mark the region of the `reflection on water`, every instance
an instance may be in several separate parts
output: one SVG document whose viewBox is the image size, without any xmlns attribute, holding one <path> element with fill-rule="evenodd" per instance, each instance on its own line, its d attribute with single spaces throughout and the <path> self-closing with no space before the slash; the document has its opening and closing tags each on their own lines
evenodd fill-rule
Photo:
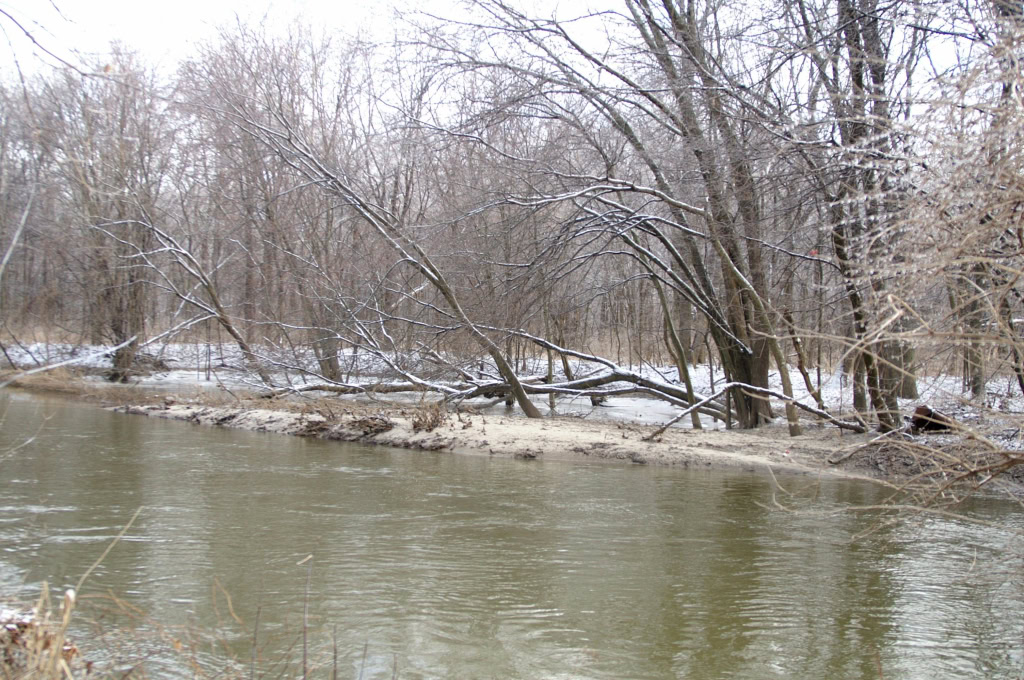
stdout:
<svg viewBox="0 0 1024 680">
<path fill-rule="evenodd" d="M 140 505 L 144 508 L 135 526 L 92 576 L 85 594 L 112 592 L 171 630 L 211 631 L 200 645 L 201 661 L 214 667 L 233 655 L 246 670 L 255 629 L 263 673 L 276 678 L 282 667 L 270 665 L 300 638 L 307 577 L 311 658 L 332 659 L 335 634 L 341 677 L 400 678 L 880 678 L 990 677 L 1018 677 L 1024 667 L 1024 592 L 998 535 L 967 523 L 934 519 L 882 531 L 861 542 L 850 541 L 871 520 L 836 508 L 879 500 L 872 485 L 788 479 L 787 487 L 813 487 L 818 498 L 799 513 L 771 510 L 772 487 L 763 476 L 652 468 L 527 462 L 350 446 L 119 415 L 13 393 L 7 403 L 0 444 L 6 449 L 36 435 L 34 442 L 0 459 L 0 588 L 4 594 L 31 599 L 44 579 L 59 588 L 72 585 Z M 1013 507 L 993 504 L 976 508 L 1009 527 L 1022 525 Z M 148 662 L 148 673 L 175 677 L 182 660 L 158 654 Z"/>
</svg>

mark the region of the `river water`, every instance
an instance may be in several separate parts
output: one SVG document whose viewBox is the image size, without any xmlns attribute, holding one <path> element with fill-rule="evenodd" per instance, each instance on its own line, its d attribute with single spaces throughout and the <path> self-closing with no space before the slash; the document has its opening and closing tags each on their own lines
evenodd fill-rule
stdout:
<svg viewBox="0 0 1024 680">
<path fill-rule="evenodd" d="M 141 506 L 138 521 L 93 573 L 82 591 L 79 644 L 104 664 L 124 670 L 141 663 L 150 677 L 190 677 L 194 661 L 205 673 L 248 676 L 255 655 L 254 677 L 297 677 L 305 648 L 312 677 L 371 678 L 1014 678 L 1024 671 L 1024 593 L 1020 558 L 1011 557 L 1012 535 L 956 519 L 934 518 L 905 522 L 854 541 L 878 519 L 848 510 L 883 498 L 874 484 L 781 477 L 789 496 L 760 474 L 492 459 L 338 444 L 123 415 L 11 392 L 3 398 L 0 465 L 0 595 L 31 600 L 45 579 L 55 590 L 72 586 Z M 1018 505 L 991 501 L 972 505 L 969 513 L 1012 529 L 1024 526 Z M 773 497 L 796 510 L 778 510 Z"/>
</svg>

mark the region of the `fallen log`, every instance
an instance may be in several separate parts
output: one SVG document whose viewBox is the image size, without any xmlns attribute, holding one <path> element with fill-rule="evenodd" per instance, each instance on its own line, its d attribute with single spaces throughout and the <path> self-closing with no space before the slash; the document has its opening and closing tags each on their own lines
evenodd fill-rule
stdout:
<svg viewBox="0 0 1024 680">
<path fill-rule="evenodd" d="M 957 423 L 953 418 L 926 405 L 920 405 L 916 407 L 910 420 L 910 426 L 912 434 L 918 434 L 922 432 L 947 432 L 953 429 Z"/>
<path fill-rule="evenodd" d="M 318 383 L 298 386 L 291 386 L 268 391 L 259 396 L 264 399 L 272 399 L 280 396 L 315 391 L 322 391 L 336 394 L 349 395 L 371 393 L 421 392 L 427 390 L 423 386 L 412 383 L 382 383 L 363 385 L 354 385 L 327 383 Z"/>
</svg>

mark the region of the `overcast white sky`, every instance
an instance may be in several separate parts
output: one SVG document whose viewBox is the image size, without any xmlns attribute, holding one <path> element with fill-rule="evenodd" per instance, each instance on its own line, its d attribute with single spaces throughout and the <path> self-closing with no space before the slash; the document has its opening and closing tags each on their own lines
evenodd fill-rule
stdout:
<svg viewBox="0 0 1024 680">
<path fill-rule="evenodd" d="M 383 37 L 389 33 L 393 5 L 402 3 L 398 0 L 23 0 L 0 0 L 0 11 L 9 15 L 29 31 L 44 47 L 72 63 L 81 63 L 84 59 L 76 57 L 76 52 L 84 57 L 105 53 L 112 40 L 117 40 L 146 55 L 158 65 L 170 66 L 189 54 L 193 45 L 214 35 L 217 27 L 234 22 L 236 16 L 244 20 L 267 17 L 270 24 L 287 24 L 302 16 L 314 27 L 351 33 L 369 31 Z M 36 70 L 31 59 L 39 53 L 8 18 L 0 15 L 0 63 L 10 63 L 15 55 L 25 70 Z M 421 8 L 434 4 L 435 0 L 422 0 L 415 4 Z"/>
</svg>

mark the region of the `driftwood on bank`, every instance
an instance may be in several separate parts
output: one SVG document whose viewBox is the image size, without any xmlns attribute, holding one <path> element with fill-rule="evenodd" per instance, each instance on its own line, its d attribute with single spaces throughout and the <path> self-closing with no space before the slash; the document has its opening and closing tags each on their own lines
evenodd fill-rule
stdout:
<svg viewBox="0 0 1024 680">
<path fill-rule="evenodd" d="M 739 388 L 754 394 L 793 402 L 795 406 L 840 428 L 858 433 L 865 433 L 868 429 L 862 422 L 841 420 L 824 410 L 789 399 L 778 391 L 736 382 L 725 383 L 713 394 L 690 405 L 684 390 L 668 383 L 648 379 L 635 373 L 615 367 L 600 374 L 560 383 L 548 384 L 541 378 L 524 379 L 520 383 L 528 393 L 599 397 L 634 395 L 652 396 L 686 408 L 645 439 L 652 440 L 683 418 L 695 411 L 722 419 L 725 417 L 724 409 L 717 403 L 730 389 Z M 356 385 L 321 383 L 281 388 L 264 393 L 260 398 L 271 399 L 284 395 L 315 391 L 321 391 L 344 395 L 373 394 L 391 394 L 403 392 L 422 392 L 431 391 L 429 387 L 421 383 L 379 383 L 367 385 Z M 472 384 L 454 392 L 448 390 L 447 399 L 461 401 L 470 398 L 482 396 L 495 399 L 512 393 L 508 383 L 491 381 L 483 384 Z M 630 386 L 608 389 L 603 386 L 625 382 Z"/>
<path fill-rule="evenodd" d="M 864 433 L 868 429 L 860 422 L 841 420 L 833 416 L 826 411 L 789 399 L 784 395 L 774 390 L 757 387 L 742 383 L 731 382 L 721 386 L 717 392 L 683 411 L 654 432 L 643 439 L 651 441 L 664 433 L 667 429 L 686 416 L 695 409 L 712 400 L 720 397 L 733 388 L 739 388 L 752 393 L 784 400 L 791 401 L 797 407 L 824 419 L 842 429 L 846 429 L 858 433 Z"/>
<path fill-rule="evenodd" d="M 740 382 L 728 382 L 711 395 L 693 402 L 685 387 L 662 380 L 652 379 L 634 371 L 625 369 L 604 358 L 561 347 L 541 338 L 520 331 L 515 334 L 533 342 L 542 348 L 604 367 L 601 371 L 585 377 L 554 383 L 543 377 L 519 378 L 516 385 L 528 394 L 546 394 L 603 399 L 611 396 L 644 395 L 667 401 L 685 409 L 647 439 L 653 439 L 691 413 L 698 412 L 723 420 L 727 418 L 728 407 L 720 401 L 730 390 L 739 389 L 750 394 L 782 400 L 788 409 L 799 408 L 841 429 L 859 433 L 867 432 L 864 422 L 843 420 L 832 415 L 825 409 L 804 404 L 779 391 Z M 497 398 L 513 396 L 515 386 L 501 380 L 469 381 L 460 385 L 433 384 L 406 373 L 407 383 L 381 383 L 370 385 L 351 385 L 335 383 L 323 383 L 276 389 L 261 395 L 266 398 L 311 391 L 325 391 L 343 395 L 436 391 L 445 395 L 445 400 L 458 402 L 475 397 Z M 628 387 L 606 387 L 615 383 L 627 383 Z M 798 434 L 800 429 L 791 427 L 791 434 Z"/>
<path fill-rule="evenodd" d="M 547 383 L 544 377 L 521 378 L 520 383 L 529 394 L 553 394 L 561 396 L 586 397 L 601 399 L 616 396 L 642 395 L 659 399 L 683 407 L 689 406 L 688 395 L 683 388 L 667 383 L 646 378 L 630 371 L 616 368 L 593 376 L 557 383 Z M 271 399 L 292 394 L 320 391 L 341 395 L 377 394 L 394 394 L 404 392 L 427 392 L 434 391 L 444 394 L 447 400 L 459 402 L 478 397 L 500 400 L 512 395 L 512 387 L 507 383 L 496 380 L 459 385 L 432 386 L 426 383 L 379 383 L 364 385 L 333 383 L 318 383 L 280 388 L 261 393 L 260 398 Z M 712 398 L 701 400 L 697 406 L 699 412 L 720 419 L 725 420 L 725 410 L 717 401 L 721 395 L 716 393 Z M 627 383 L 627 386 L 608 388 L 612 383 Z"/>
<path fill-rule="evenodd" d="M 263 393 L 259 398 L 270 399 L 287 395 L 315 391 L 321 391 L 344 395 L 351 395 L 371 393 L 379 393 L 422 392 L 429 391 L 425 387 L 411 383 L 383 383 L 363 385 L 355 385 L 323 383 L 305 385 L 280 388 Z"/>
</svg>

